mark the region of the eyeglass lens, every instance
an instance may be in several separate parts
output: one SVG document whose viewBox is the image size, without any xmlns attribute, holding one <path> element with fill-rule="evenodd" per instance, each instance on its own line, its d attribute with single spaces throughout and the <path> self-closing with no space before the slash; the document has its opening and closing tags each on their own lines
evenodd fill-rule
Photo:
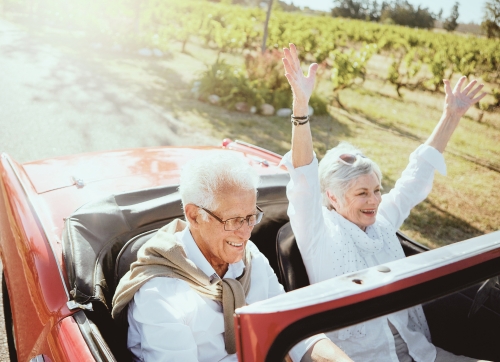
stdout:
<svg viewBox="0 0 500 362">
<path fill-rule="evenodd" d="M 226 231 L 233 231 L 238 229 L 242 227 L 245 220 L 247 220 L 248 224 L 250 227 L 254 226 L 260 222 L 262 220 L 263 212 L 259 212 L 259 213 L 252 215 L 247 216 L 246 218 L 242 217 L 240 217 L 229 219 L 225 221 L 224 227 Z"/>
</svg>

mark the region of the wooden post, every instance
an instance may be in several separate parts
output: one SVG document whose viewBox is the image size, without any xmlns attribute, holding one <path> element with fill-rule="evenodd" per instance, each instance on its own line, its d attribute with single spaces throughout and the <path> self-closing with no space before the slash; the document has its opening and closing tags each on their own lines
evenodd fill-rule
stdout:
<svg viewBox="0 0 500 362">
<path fill-rule="evenodd" d="M 268 33 L 268 25 L 272 8 L 273 0 L 269 0 L 268 7 L 265 23 L 264 26 L 264 32 L 263 36 L 262 47 L 261 52 L 264 53 L 266 49 L 266 44 Z"/>
</svg>

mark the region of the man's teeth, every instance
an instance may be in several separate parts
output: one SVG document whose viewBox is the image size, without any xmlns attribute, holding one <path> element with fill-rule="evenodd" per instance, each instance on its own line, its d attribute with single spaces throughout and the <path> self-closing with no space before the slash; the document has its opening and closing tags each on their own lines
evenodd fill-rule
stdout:
<svg viewBox="0 0 500 362">
<path fill-rule="evenodd" d="M 228 244 L 232 246 L 238 247 L 243 246 L 243 243 L 239 243 L 238 245 L 238 243 L 234 243 L 227 241 Z"/>
</svg>

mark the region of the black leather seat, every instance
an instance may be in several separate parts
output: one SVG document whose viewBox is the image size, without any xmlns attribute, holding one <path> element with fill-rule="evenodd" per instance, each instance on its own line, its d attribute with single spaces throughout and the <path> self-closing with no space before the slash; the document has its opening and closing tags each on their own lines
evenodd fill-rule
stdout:
<svg viewBox="0 0 500 362">
<path fill-rule="evenodd" d="M 120 280 L 130 269 L 130 265 L 137 260 L 137 253 L 140 248 L 150 239 L 154 236 L 159 229 L 152 229 L 136 236 L 128 241 L 123 247 L 117 257 L 116 260 L 114 281 L 116 286 Z"/>
<path fill-rule="evenodd" d="M 299 250 L 290 223 L 288 222 L 280 228 L 277 234 L 276 245 L 276 250 L 281 281 L 286 291 L 290 291 L 307 286 L 310 284 L 308 276 Z"/>
<path fill-rule="evenodd" d="M 295 237 L 289 222 L 280 228 L 277 234 L 276 243 L 276 250 L 278 261 L 279 272 L 281 281 L 286 291 L 290 291 L 307 286 L 310 284 L 306 269 L 303 262 L 302 257 L 298 248 Z M 412 240 L 399 231 L 396 234 L 401 243 L 406 256 L 412 255 L 429 250 L 426 246 Z"/>
</svg>

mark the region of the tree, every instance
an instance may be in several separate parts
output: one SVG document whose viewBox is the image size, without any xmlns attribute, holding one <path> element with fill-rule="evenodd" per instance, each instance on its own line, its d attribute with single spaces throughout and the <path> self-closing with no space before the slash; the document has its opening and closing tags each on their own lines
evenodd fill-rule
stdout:
<svg viewBox="0 0 500 362">
<path fill-rule="evenodd" d="M 408 1 L 396 0 L 395 2 L 385 7 L 383 11 L 380 20 L 383 22 L 387 22 L 390 18 L 390 22 L 400 25 L 416 28 L 423 28 L 430 29 L 434 27 L 434 22 L 437 17 L 426 8 L 421 8 L 419 5 L 416 10 Z"/>
<path fill-rule="evenodd" d="M 486 34 L 488 38 L 500 37 L 500 0 L 488 0 L 485 5 L 485 9 L 484 20 L 481 25 L 482 29 Z"/>
<path fill-rule="evenodd" d="M 450 16 L 444 20 L 443 24 L 443 28 L 449 32 L 453 31 L 457 28 L 458 24 L 457 19 L 458 21 L 459 14 L 458 10 L 459 6 L 459 2 L 458 1 L 453 5 Z"/>
<path fill-rule="evenodd" d="M 334 0 L 334 2 L 337 6 L 332 9 L 332 17 L 338 17 L 360 19 L 364 20 L 369 18 L 369 0 L 358 0 L 360 1 L 352 0 Z"/>
<path fill-rule="evenodd" d="M 266 45 L 268 33 L 269 21 L 271 13 L 273 6 L 273 0 L 269 0 L 268 5 L 268 7 L 266 15 L 266 19 L 264 25 L 264 31 L 261 49 L 261 52 L 264 53 L 266 49 Z"/>
</svg>

